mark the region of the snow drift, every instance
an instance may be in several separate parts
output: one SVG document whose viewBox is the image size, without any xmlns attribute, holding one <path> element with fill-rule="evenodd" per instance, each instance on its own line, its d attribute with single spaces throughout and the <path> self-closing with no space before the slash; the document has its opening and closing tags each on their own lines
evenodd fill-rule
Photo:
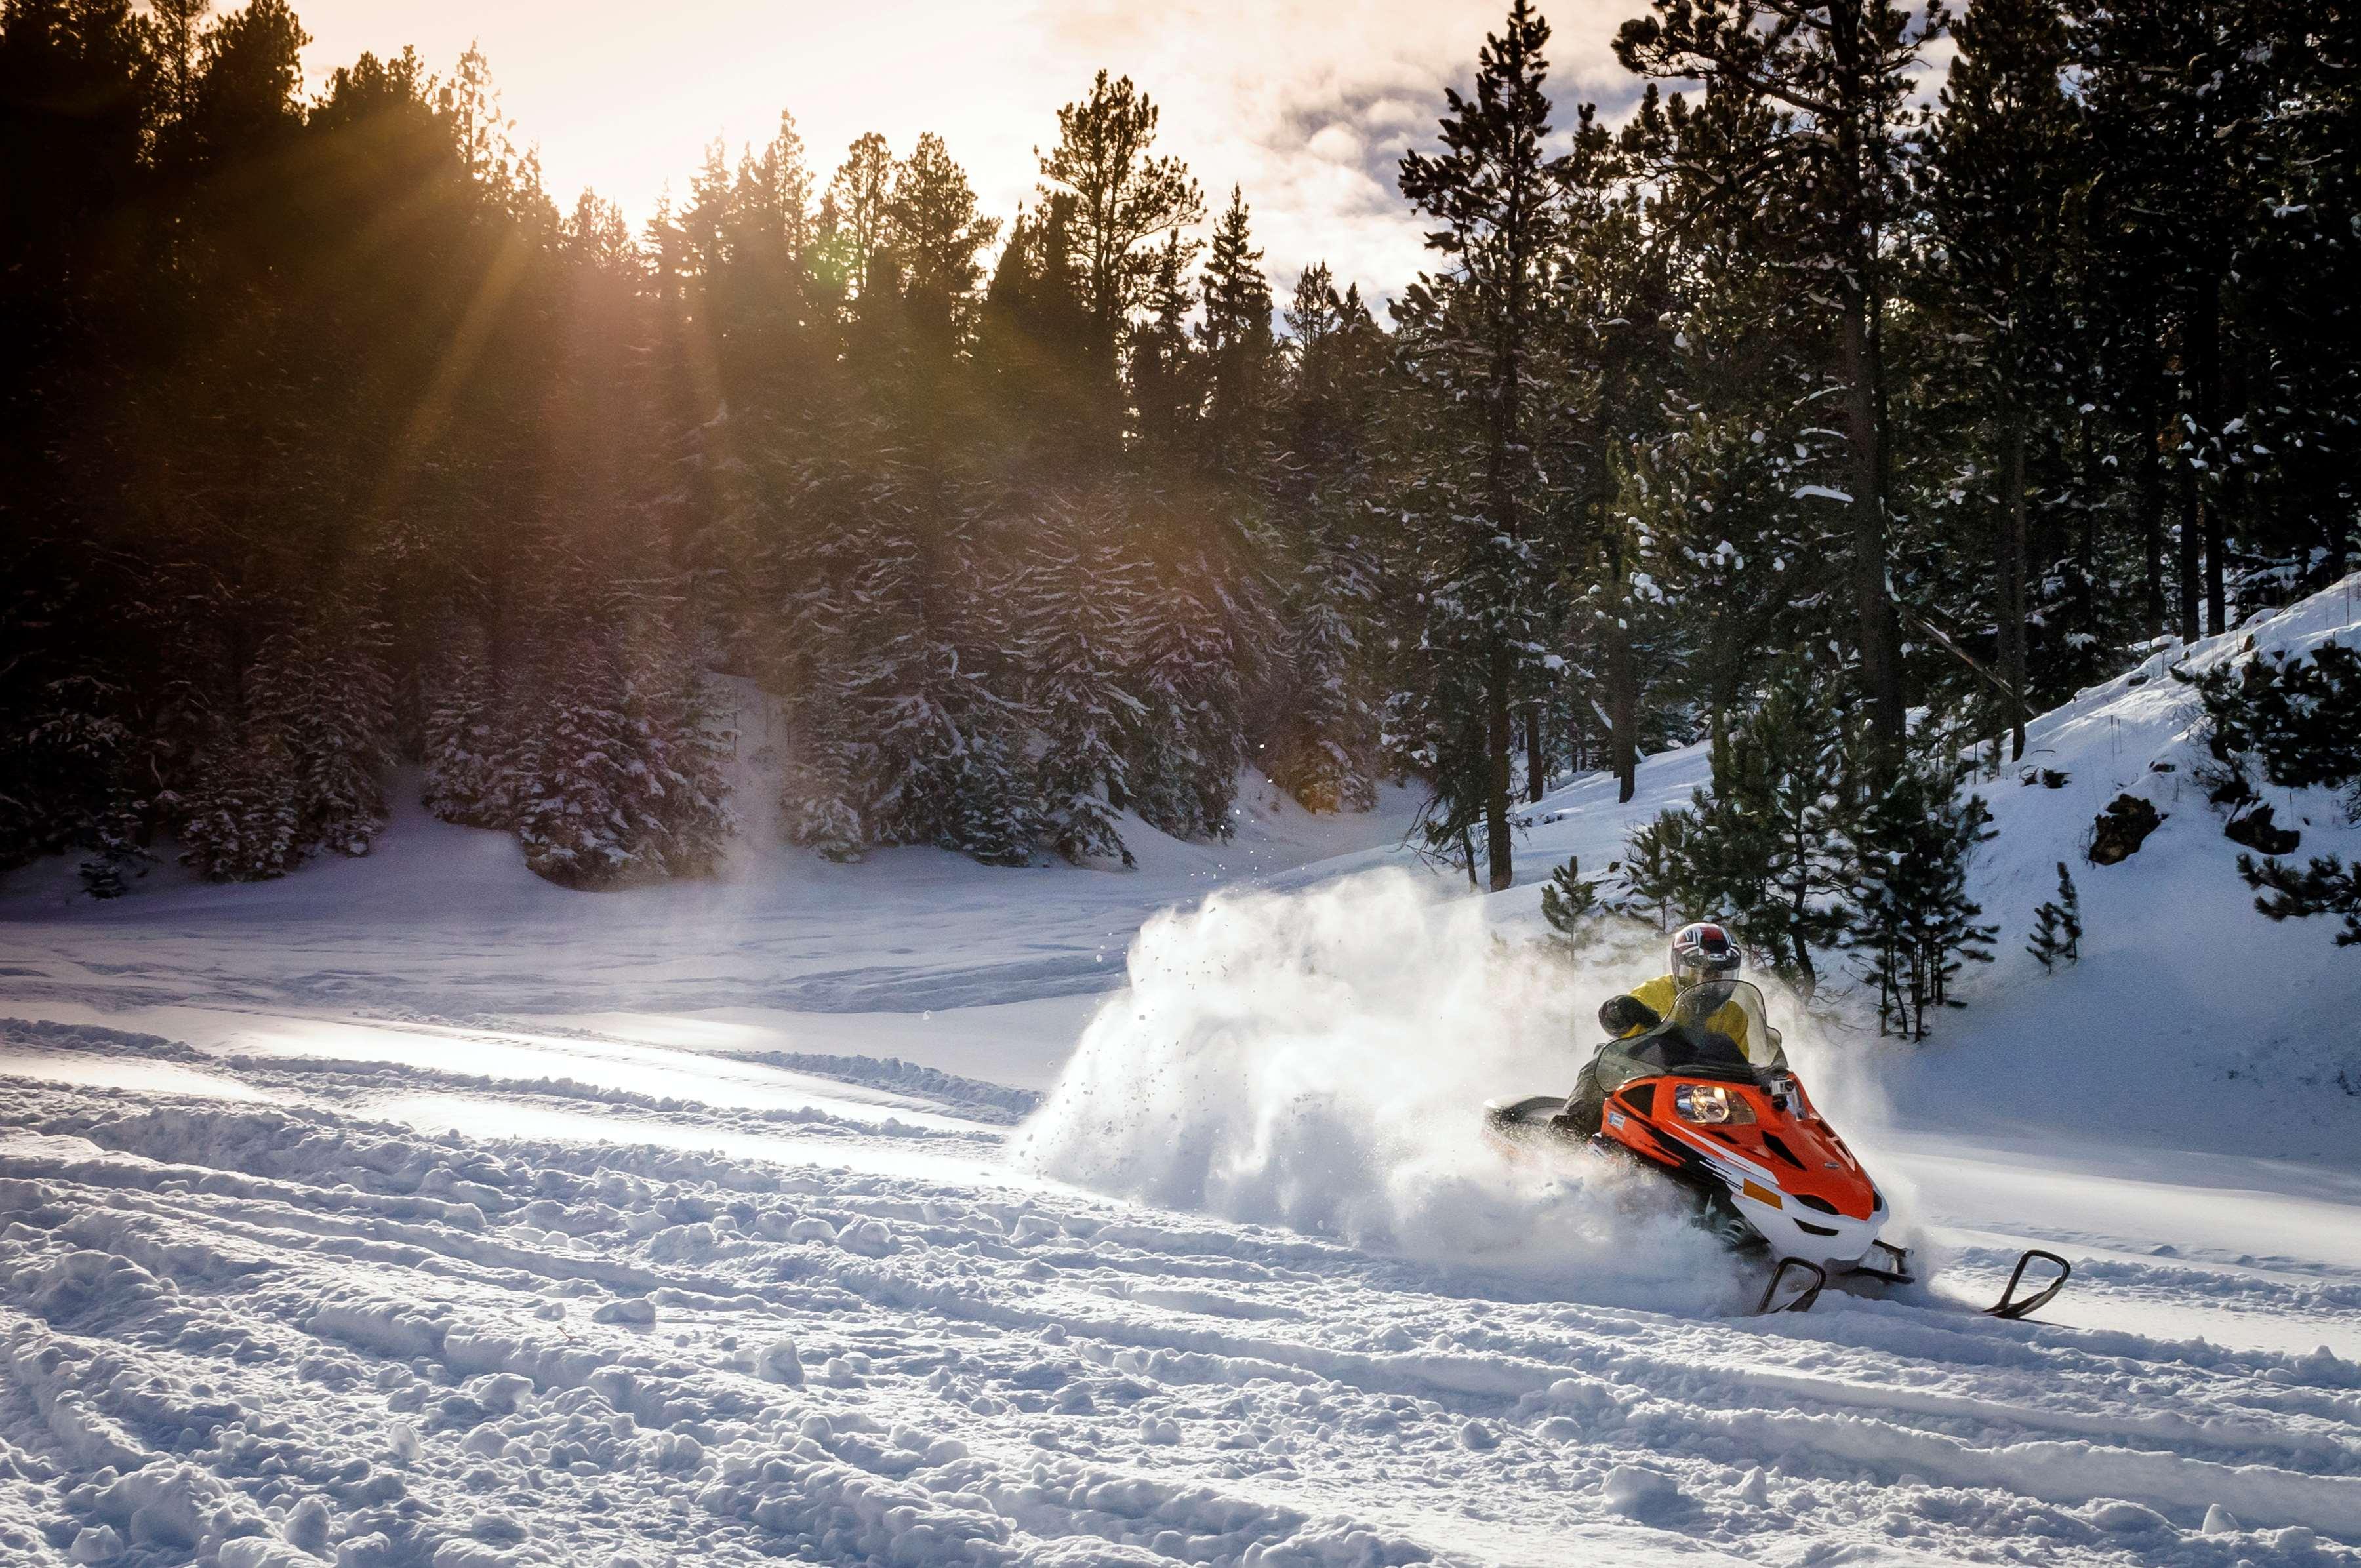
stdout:
<svg viewBox="0 0 2361 1568">
<path fill-rule="evenodd" d="M 1596 1299 L 1695 1310 L 1735 1301 L 1736 1274 L 1659 1185 L 1609 1160 L 1586 1161 L 1569 1177 L 1511 1163 L 1481 1139 L 1477 1109 L 1488 1097 L 1568 1089 L 1595 1039 L 1590 1010 L 1624 982 L 1521 953 L 1490 936 L 1479 900 L 1445 901 L 1405 872 L 1384 870 L 1300 894 L 1221 894 L 1148 922 L 1129 954 L 1130 987 L 1098 1012 L 1047 1103 L 1020 1136 L 1017 1157 L 1037 1171 L 1103 1191 L 1327 1235 L 1425 1262 L 1516 1276 Z"/>
</svg>

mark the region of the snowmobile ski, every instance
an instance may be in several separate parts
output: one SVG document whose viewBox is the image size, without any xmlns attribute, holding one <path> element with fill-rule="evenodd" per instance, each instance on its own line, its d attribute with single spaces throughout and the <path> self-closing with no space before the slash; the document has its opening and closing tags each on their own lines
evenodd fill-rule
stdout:
<svg viewBox="0 0 2361 1568">
<path fill-rule="evenodd" d="M 1879 1280 L 1889 1285 L 1907 1285 L 1915 1282 L 1907 1265 L 1907 1250 L 1880 1239 L 1872 1243 L 1862 1260 L 1846 1272 Z"/>
<path fill-rule="evenodd" d="M 1988 1315 L 2008 1321 L 2021 1320 L 2053 1299 L 2061 1290 L 2071 1272 L 2071 1265 L 2059 1255 L 2042 1249 L 2027 1249 L 2019 1257 L 1999 1302 L 1986 1310 Z M 2016 1299 L 2016 1292 L 2029 1265 L 2037 1259 L 2054 1266 L 2058 1272 L 2044 1287 L 2022 1299 Z"/>
<path fill-rule="evenodd" d="M 1775 1312 L 1797 1312 L 1810 1310 L 1829 1280 L 1824 1267 L 1803 1259 L 1791 1257 L 1780 1260 L 1768 1280 L 1756 1310 L 1758 1316 Z M 1795 1290 L 1793 1297 L 1781 1300 L 1783 1291 Z"/>
</svg>

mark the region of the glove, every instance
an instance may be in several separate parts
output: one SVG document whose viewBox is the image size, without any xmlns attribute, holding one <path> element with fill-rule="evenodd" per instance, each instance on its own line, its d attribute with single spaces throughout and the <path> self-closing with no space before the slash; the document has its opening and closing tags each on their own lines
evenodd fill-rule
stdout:
<svg viewBox="0 0 2361 1568">
<path fill-rule="evenodd" d="M 1631 995 L 1622 994 L 1611 998 L 1601 1005 L 1598 1014 L 1599 1025 L 1610 1037 L 1620 1038 L 1638 1030 L 1653 1029 L 1663 1022 L 1662 1017 L 1656 1011 Z"/>
</svg>

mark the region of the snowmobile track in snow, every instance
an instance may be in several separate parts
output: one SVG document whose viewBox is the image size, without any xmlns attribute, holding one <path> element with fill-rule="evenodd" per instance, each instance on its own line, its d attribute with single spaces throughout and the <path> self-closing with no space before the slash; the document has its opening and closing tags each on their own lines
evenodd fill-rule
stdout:
<svg viewBox="0 0 2361 1568">
<path fill-rule="evenodd" d="M 239 1103 L 13 1080 L 0 1124 L 0 1527 L 8 1561 L 219 1562 L 225 1568 L 499 1568 L 539 1563 L 1378 1563 L 1624 1561 L 1878 1561 L 1888 1552 L 2036 1563 L 2255 1564 L 2361 1562 L 2361 1366 L 1854 1300 L 1764 1322 L 1594 1308 L 1280 1231 L 1119 1203 L 1016 1178 L 863 1175 L 824 1162 L 829 1147 L 954 1145 L 988 1159 L 1000 1136 L 827 1122 L 815 1158 L 781 1164 L 631 1141 L 641 1127 L 721 1133 L 744 1116 L 609 1103 L 597 1136 L 541 1141 L 443 1138 L 372 1120 L 372 1099 L 432 1079 L 364 1065 L 242 1059 L 227 1070 L 287 1103 Z M 575 1104 L 546 1083 L 477 1088 L 496 1105 Z"/>
</svg>

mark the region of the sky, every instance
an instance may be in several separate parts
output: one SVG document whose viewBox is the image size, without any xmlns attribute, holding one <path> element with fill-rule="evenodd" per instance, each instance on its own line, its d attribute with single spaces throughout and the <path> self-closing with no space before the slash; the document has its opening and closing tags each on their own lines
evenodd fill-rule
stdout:
<svg viewBox="0 0 2361 1568">
<path fill-rule="evenodd" d="M 664 5 L 602 0 L 294 0 L 313 42 L 304 54 L 310 88 L 365 49 L 388 54 L 414 44 L 430 68 L 445 74 L 472 40 L 483 49 L 520 144 L 539 146 L 547 187 L 563 207 L 587 184 L 644 218 L 667 183 L 683 192 L 710 140 L 720 136 L 730 150 L 771 138 L 782 110 L 792 112 L 822 181 L 855 136 L 875 129 L 906 155 L 920 131 L 934 130 L 966 168 L 987 213 L 1005 220 L 1037 184 L 1035 148 L 1054 139 L 1058 106 L 1084 95 L 1097 68 L 1129 75 L 1162 109 L 1159 150 L 1183 158 L 1217 211 L 1234 182 L 1243 187 L 1269 272 L 1285 289 L 1303 265 L 1321 259 L 1375 296 L 1391 296 L 1421 269 L 1421 227 L 1394 190 L 1394 166 L 1405 146 L 1431 144 L 1444 87 L 1471 80 L 1477 49 L 1506 11 L 1506 0 L 674 0 Z M 1557 31 L 1549 52 L 1561 126 L 1585 99 L 1610 111 L 1631 102 L 1635 86 L 1613 62 L 1609 42 L 1621 19 L 1645 10 L 1644 0 L 1558 0 L 1543 7 Z"/>
</svg>

